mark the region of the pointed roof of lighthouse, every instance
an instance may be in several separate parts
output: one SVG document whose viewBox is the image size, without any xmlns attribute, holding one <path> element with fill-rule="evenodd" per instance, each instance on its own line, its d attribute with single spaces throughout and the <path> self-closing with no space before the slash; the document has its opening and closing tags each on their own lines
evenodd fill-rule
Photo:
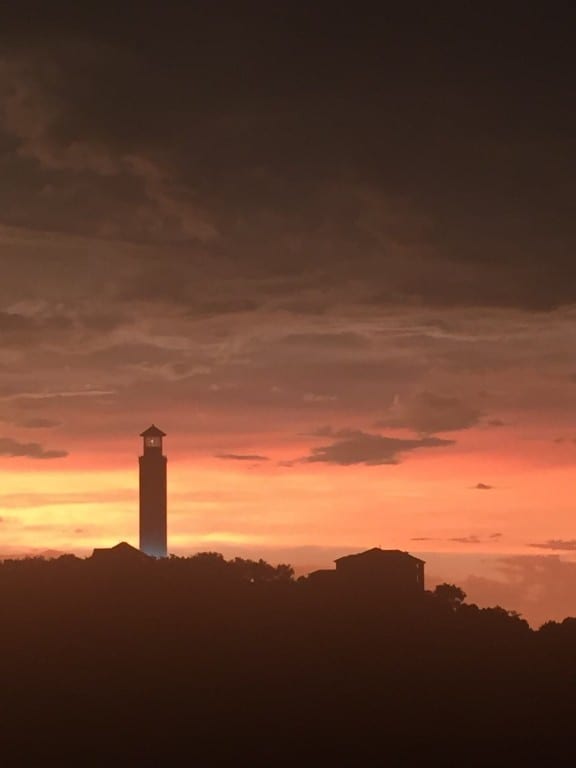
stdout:
<svg viewBox="0 0 576 768">
<path fill-rule="evenodd" d="M 153 424 L 139 435 L 145 437 L 162 437 L 167 435 L 155 425 Z"/>
</svg>

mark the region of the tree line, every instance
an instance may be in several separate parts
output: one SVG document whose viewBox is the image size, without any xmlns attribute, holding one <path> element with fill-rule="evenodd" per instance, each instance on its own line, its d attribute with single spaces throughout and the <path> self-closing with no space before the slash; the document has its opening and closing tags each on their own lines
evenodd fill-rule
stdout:
<svg viewBox="0 0 576 768">
<path fill-rule="evenodd" d="M 295 579 L 291 566 L 203 553 L 191 557 L 114 563 L 66 556 L 47 561 L 35 558 L 0 562 L 0 735 L 5 765 L 151 765 L 312 765 L 425 765 L 441 759 L 443 766 L 514 766 L 535 761 L 555 765 L 572 765 L 571 729 L 576 705 L 576 618 L 533 629 L 516 613 L 499 607 L 481 608 L 468 602 L 458 585 L 443 584 L 416 597 L 384 598 L 377 588 L 344 592 L 335 587 L 313 588 L 306 578 Z"/>
</svg>

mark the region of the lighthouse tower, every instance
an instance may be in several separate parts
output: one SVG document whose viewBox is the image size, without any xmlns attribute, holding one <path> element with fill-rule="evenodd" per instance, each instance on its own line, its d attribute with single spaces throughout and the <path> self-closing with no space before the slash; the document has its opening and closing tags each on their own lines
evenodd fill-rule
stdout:
<svg viewBox="0 0 576 768">
<path fill-rule="evenodd" d="M 146 554 L 156 557 L 167 557 L 167 459 L 162 450 L 162 439 L 166 434 L 153 425 L 140 434 L 143 439 L 143 455 L 139 457 L 139 506 L 140 550 Z"/>
</svg>

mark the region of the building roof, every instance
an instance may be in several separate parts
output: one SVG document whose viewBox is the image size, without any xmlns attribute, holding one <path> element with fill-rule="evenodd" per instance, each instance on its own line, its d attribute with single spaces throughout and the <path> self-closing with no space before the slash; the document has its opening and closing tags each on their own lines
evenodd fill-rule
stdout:
<svg viewBox="0 0 576 768">
<path fill-rule="evenodd" d="M 308 578 L 325 578 L 325 577 L 329 578 L 333 577 L 336 573 L 336 569 L 318 569 L 307 574 Z"/>
<path fill-rule="evenodd" d="M 92 554 L 92 558 L 110 557 L 135 560 L 138 559 L 148 559 L 148 556 L 140 550 L 132 546 L 126 542 L 121 542 L 109 548 L 95 548 Z"/>
<path fill-rule="evenodd" d="M 407 552 L 399 550 L 384 550 L 378 547 L 375 547 L 363 552 L 344 556 L 336 559 L 336 563 L 352 559 L 357 559 L 359 558 L 364 560 L 368 559 L 391 560 L 409 559 L 410 560 L 423 563 L 424 561 L 411 555 Z"/>
<path fill-rule="evenodd" d="M 153 424 L 139 435 L 145 437 L 162 437 L 167 435 L 165 433 Z"/>
</svg>

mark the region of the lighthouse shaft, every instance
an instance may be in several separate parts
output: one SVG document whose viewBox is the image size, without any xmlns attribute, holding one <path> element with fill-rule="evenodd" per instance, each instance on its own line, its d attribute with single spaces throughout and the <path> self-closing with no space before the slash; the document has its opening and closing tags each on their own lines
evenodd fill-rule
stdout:
<svg viewBox="0 0 576 768">
<path fill-rule="evenodd" d="M 161 439 L 145 438 L 143 455 L 139 457 L 139 513 L 140 535 L 140 550 L 146 554 L 156 557 L 167 557 L 167 459 L 162 452 Z"/>
</svg>

